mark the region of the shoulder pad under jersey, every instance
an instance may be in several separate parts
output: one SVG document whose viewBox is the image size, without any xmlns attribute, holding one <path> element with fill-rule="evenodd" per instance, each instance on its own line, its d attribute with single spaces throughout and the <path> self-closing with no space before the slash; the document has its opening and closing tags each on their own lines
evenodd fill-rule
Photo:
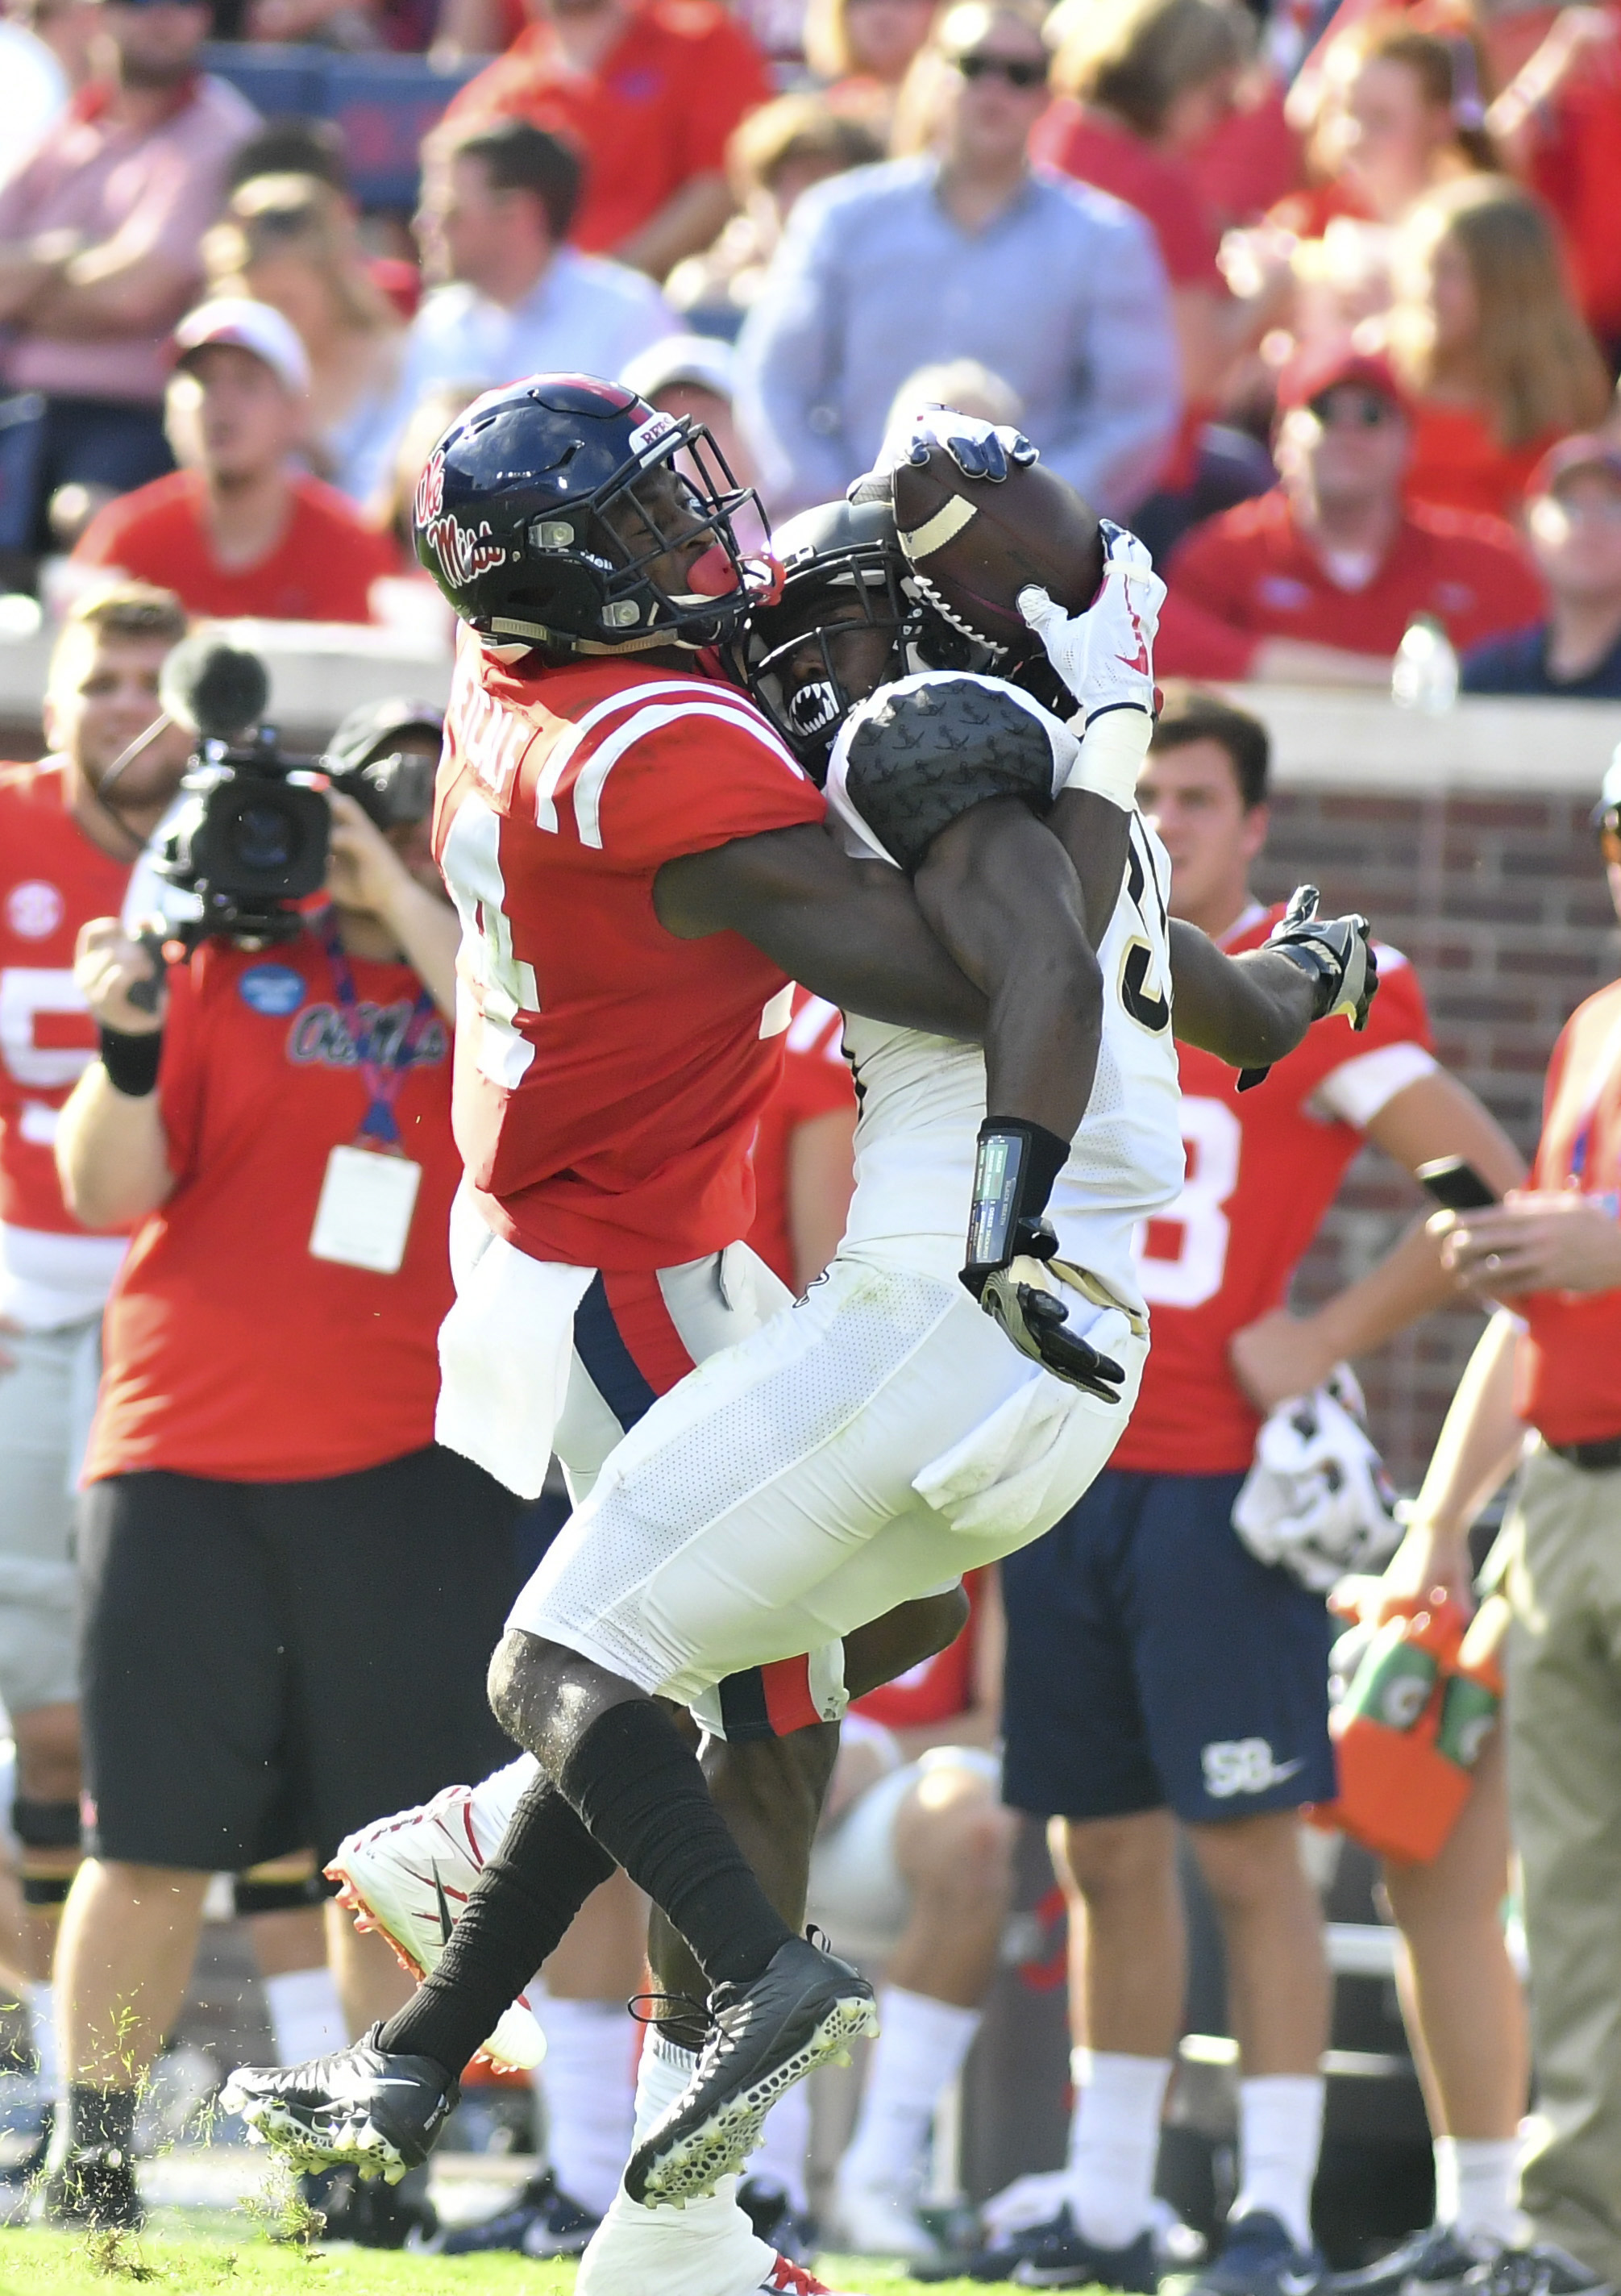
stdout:
<svg viewBox="0 0 1621 2296">
<path fill-rule="evenodd" d="M 939 832 L 978 803 L 995 796 L 1019 796 L 1044 815 L 1066 780 L 1078 750 L 1075 734 L 1031 697 L 995 679 L 964 672 L 932 671 L 883 686 L 849 716 L 832 750 L 826 791 L 831 810 L 854 835 L 856 848 L 888 859 L 913 874 Z"/>
</svg>

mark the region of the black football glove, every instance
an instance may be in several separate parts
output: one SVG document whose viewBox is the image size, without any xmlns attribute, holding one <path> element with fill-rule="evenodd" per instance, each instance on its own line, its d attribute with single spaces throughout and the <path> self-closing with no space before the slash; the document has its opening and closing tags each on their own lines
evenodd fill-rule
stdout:
<svg viewBox="0 0 1621 2296">
<path fill-rule="evenodd" d="M 1325 921 L 1316 915 L 1319 895 L 1315 886 L 1297 887 L 1284 914 L 1270 933 L 1265 947 L 1284 956 L 1312 978 L 1314 985 L 1314 1021 L 1342 1014 L 1357 1032 L 1366 1028 L 1371 1004 L 1378 988 L 1377 959 L 1367 918 L 1356 913 Z M 1245 1091 L 1263 1081 L 1270 1068 L 1244 1069 L 1239 1078 L 1238 1090 Z"/>
<path fill-rule="evenodd" d="M 966 478 L 1003 483 L 1012 468 L 1027 466 L 1039 461 L 1039 451 L 1023 433 L 1011 426 L 999 425 L 941 407 L 928 407 L 915 414 L 905 450 L 906 459 L 913 464 L 925 464 L 933 447 L 943 447 Z"/>
<path fill-rule="evenodd" d="M 1047 1264 L 1060 1281 L 1072 1281 L 1077 1273 L 1055 1258 L 1058 1239 L 1044 1219 L 1019 1259 L 985 1275 L 978 1293 L 981 1308 L 997 1323 L 1016 1348 L 1062 1380 L 1110 1405 L 1119 1403 L 1126 1374 L 1124 1367 L 1068 1327 L 1065 1302 L 1052 1292 L 1023 1277 L 1020 1270 L 1033 1261 Z"/>
<path fill-rule="evenodd" d="M 965 1263 L 960 1279 L 1019 1350 L 1060 1377 L 1111 1403 L 1118 1401 L 1125 1370 L 1068 1329 L 1063 1300 L 1039 1281 L 1040 1263 L 1051 1263 L 1058 1278 L 1085 1289 L 1077 1273 L 1055 1259 L 1059 1239 L 1044 1214 L 1054 1182 L 1069 1155 L 1069 1144 L 1038 1124 L 1019 1119 L 987 1119 L 979 1130 Z"/>
</svg>

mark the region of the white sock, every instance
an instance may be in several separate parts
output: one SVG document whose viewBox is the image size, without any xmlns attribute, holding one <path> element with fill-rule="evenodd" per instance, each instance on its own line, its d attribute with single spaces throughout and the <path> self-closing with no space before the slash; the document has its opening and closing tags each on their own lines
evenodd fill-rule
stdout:
<svg viewBox="0 0 1621 2296">
<path fill-rule="evenodd" d="M 1072 2053 L 1071 2064 L 1076 2097 L 1071 2123 L 1068 2166 L 1072 2210 L 1084 2237 L 1103 2249 L 1121 2249 L 1132 2243 L 1152 2221 L 1152 2191 L 1160 2140 L 1160 2121 L 1172 2061 L 1079 2047 Z"/>
<path fill-rule="evenodd" d="M 469 1809 L 472 1832 L 480 1857 L 487 1861 L 499 1846 L 520 1799 L 539 1772 L 534 1758 L 526 1753 L 470 1789 Z"/>
<path fill-rule="evenodd" d="M 545 2100 L 550 2164 L 561 2190 L 594 2215 L 604 2214 L 615 2194 L 632 2146 L 636 2029 L 620 2003 L 530 1995 L 531 2002 L 547 2043 L 546 2057 L 534 2078 Z"/>
<path fill-rule="evenodd" d="M 279 2063 L 287 2067 L 345 2047 L 349 2038 L 338 1990 L 328 1966 L 323 1965 L 278 1974 L 261 1980 Z"/>
<path fill-rule="evenodd" d="M 783 2191 L 796 2213 L 809 2214 L 806 2169 L 811 2132 L 809 2084 L 801 2080 L 788 2090 L 765 2117 L 760 2144 L 745 2164 L 743 2177 L 761 2178 Z"/>
<path fill-rule="evenodd" d="M 722 2179 L 714 2194 L 687 2202 L 682 2209 L 649 2210 L 629 2200 L 621 2185 L 581 2261 L 575 2296 L 748 2296 L 760 2288 L 774 2260 L 772 2250 L 755 2236 L 749 2220 L 736 2203 L 736 2177 Z M 677 2047 L 653 2030 L 647 2035 L 637 2071 L 634 2132 L 639 2139 L 684 2089 L 697 2062 L 693 2054 Z"/>
<path fill-rule="evenodd" d="M 54 2019 L 54 1990 L 50 1980 L 37 1980 L 29 1985 L 27 2004 L 32 2046 L 39 2062 L 39 2076 L 42 2087 L 53 2096 L 58 2087 L 60 2062 Z"/>
<path fill-rule="evenodd" d="M 1268 2076 L 1240 2079 L 1240 2092 L 1241 2186 L 1230 2212 L 1230 2221 L 1263 2210 L 1271 2213 L 1283 2224 L 1298 2249 L 1311 2248 L 1310 2198 L 1320 2152 L 1326 2085 L 1321 2076 Z"/>
<path fill-rule="evenodd" d="M 1517 2139 L 1460 2139 L 1444 2135 L 1434 2139 L 1437 2224 L 1455 2229 L 1462 2239 L 1480 2233 L 1511 2243 L 1520 2231 L 1517 2168 L 1519 2147 Z"/>
<path fill-rule="evenodd" d="M 891 1985 L 879 1993 L 880 2036 L 871 2053 L 858 2120 L 839 2169 L 840 2184 L 918 2191 L 923 2173 L 925 2143 L 938 2100 L 957 2077 L 980 2022 L 980 2013 Z"/>
</svg>

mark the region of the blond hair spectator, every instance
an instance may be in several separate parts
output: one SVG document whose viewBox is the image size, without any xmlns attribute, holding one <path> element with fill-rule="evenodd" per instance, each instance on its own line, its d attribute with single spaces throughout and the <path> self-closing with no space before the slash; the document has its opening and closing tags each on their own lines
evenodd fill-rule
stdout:
<svg viewBox="0 0 1621 2296">
<path fill-rule="evenodd" d="M 886 138 L 892 121 L 896 98 L 911 65 L 926 41 L 936 12 L 935 0 L 808 0 L 804 35 L 806 61 L 827 86 L 828 100 L 839 110 L 864 119 L 879 136 Z"/>
</svg>

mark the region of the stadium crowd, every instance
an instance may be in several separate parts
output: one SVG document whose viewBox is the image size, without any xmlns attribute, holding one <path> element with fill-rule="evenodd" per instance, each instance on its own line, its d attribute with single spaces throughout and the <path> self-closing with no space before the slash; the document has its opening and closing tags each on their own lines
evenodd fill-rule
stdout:
<svg viewBox="0 0 1621 2296">
<path fill-rule="evenodd" d="M 135 2110 L 176 2026 L 213 1875 L 248 1925 L 284 2064 L 370 2030 L 412 1991 L 381 1938 L 356 1931 L 364 1828 L 485 1777 L 513 1751 L 491 1716 L 483 1674 L 513 1596 L 562 1511 L 530 1506 L 433 1438 L 459 1164 L 449 1126 L 454 957 L 461 928 L 428 840 L 437 709 L 368 704 L 332 729 L 326 906 L 269 950 L 204 941 L 154 1004 L 132 935 L 153 905 L 146 840 L 171 808 L 188 742 L 159 718 L 161 673 L 196 625 L 235 618 L 394 627 L 438 659 L 449 610 L 416 562 L 410 509 L 437 439 L 481 392 L 539 371 L 621 379 L 654 409 L 698 418 L 775 521 L 839 497 L 939 401 L 1028 434 L 1050 467 L 1150 542 L 1167 584 L 1154 667 L 1167 683 L 1138 792 L 1173 864 L 1171 908 L 1231 953 L 1260 948 L 1270 747 L 1244 683 L 1388 690 L 1416 629 L 1450 693 L 1621 701 L 1621 8 L 1419 0 L 9 0 L 0 24 L 0 579 L 45 605 L 44 758 L 0 769 L 0 1687 L 15 1745 L 0 1971 L 27 2005 L 36 2066 L 9 2185 L 67 2225 L 139 2221 Z M 1396 951 L 1365 1035 L 1322 1029 L 1242 1097 L 1214 1055 L 1184 1046 L 1182 1198 L 1147 1226 L 1140 1268 L 1154 1350 L 1127 1433 L 1085 1497 L 1048 1536 L 971 1580 L 970 1622 L 948 1649 L 857 1700 L 825 1797 L 808 1906 L 880 1979 L 882 2030 L 831 2177 L 815 2180 L 803 2085 L 773 2112 L 743 2196 L 775 2249 L 898 2256 L 922 2272 L 1149 2291 L 1187 2269 L 1201 2296 L 1606 2296 L 1621 2283 L 1621 1488 L 1617 991 L 1577 1011 L 1551 1060 L 1535 1168 L 1436 1056 L 1421 983 Z M 646 1902 L 621 1874 L 603 1883 L 505 2025 L 509 2065 L 539 2054 L 546 2150 L 512 2204 L 488 2223 L 436 2234 L 424 2171 L 395 2187 L 338 2169 L 308 2183 L 334 2234 L 577 2255 L 613 2203 L 631 2144 Z M 1434 2222 L 1360 2269 L 1330 2273 L 1313 2231 L 1332 1993 L 1321 1899 L 1300 1849 L 1300 1811 L 1339 1797 L 1347 1830 L 1384 1854 L 1384 1901 L 1434 2147 Z M 1074 2099 L 1066 2166 L 1020 2179 L 966 2227 L 929 2204 L 929 2146 L 997 1972 L 1014 1890 L 1019 1812 L 1044 1819 L 1068 1925 Z M 750 1242 L 792 1292 L 825 1267 L 844 1230 L 857 1110 L 831 1004 L 799 988 L 754 1148 Z M 413 214 L 365 210 L 329 122 L 261 117 L 233 82 L 233 57 L 262 43 L 422 55 L 454 93 L 424 143 Z M 1238 2185 L 1201 2265 L 1155 2180 L 1183 2025 L 1190 1874 L 1224 1954 L 1238 2052 Z M 1453 1632 L 1432 1681 L 1478 1685 L 1461 1815 L 1418 1849 L 1354 1786 L 1358 1687 Z M 1347 1362 L 1462 1296 L 1490 1318 L 1400 1532 L 1371 1456 Z M 1291 1312 L 1290 1284 L 1364 1143 L 1407 1171 L 1454 1160 L 1483 1182 L 1311 1314 Z M 602 1276 L 594 1378 L 622 1424 L 667 1343 Z M 1621 767 L 1596 792 L 1594 827 L 1621 914 Z M 388 1205 L 356 1178 L 380 1142 L 413 1177 Z M 1326 1562 L 1298 1494 L 1349 1489 Z M 1475 1519 L 1524 1461 L 1491 1557 L 1469 1545 Z M 1502 1907 L 1523 1909 L 1535 2035 Z"/>
</svg>

